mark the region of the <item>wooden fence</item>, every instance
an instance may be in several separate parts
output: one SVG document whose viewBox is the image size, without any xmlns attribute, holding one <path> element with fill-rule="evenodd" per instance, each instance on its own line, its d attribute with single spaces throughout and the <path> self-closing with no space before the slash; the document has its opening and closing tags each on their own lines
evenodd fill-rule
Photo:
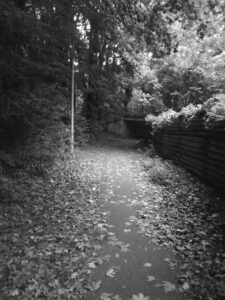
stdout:
<svg viewBox="0 0 225 300">
<path fill-rule="evenodd" d="M 199 119 L 200 120 L 195 120 L 187 127 L 176 125 L 171 126 L 166 129 L 157 131 L 157 132 L 154 136 L 154 143 L 157 151 L 163 156 L 167 158 L 174 159 L 183 165 L 187 169 L 193 172 L 204 180 L 225 191 L 225 123 L 221 124 L 215 128 L 211 129 L 206 129 L 203 123 L 203 120 Z"/>
</svg>

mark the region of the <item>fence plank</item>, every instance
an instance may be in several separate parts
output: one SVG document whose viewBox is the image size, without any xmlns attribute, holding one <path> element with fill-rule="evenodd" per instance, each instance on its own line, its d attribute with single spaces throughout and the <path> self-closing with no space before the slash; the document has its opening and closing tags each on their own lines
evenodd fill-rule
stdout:
<svg viewBox="0 0 225 300">
<path fill-rule="evenodd" d="M 157 151 L 165 157 L 175 159 L 183 165 L 183 166 L 197 175 L 215 186 L 225 190 L 225 124 L 213 130 L 205 129 L 201 121 L 195 122 L 188 128 L 182 127 L 184 128 L 179 127 L 179 124 L 163 130 L 159 130 L 154 137 L 154 144 Z"/>
</svg>

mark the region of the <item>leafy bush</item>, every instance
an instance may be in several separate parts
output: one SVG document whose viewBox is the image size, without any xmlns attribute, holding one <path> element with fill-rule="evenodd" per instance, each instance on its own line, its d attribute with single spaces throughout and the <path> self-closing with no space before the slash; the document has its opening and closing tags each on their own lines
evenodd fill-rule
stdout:
<svg viewBox="0 0 225 300">
<path fill-rule="evenodd" d="M 168 125 L 172 123 L 174 119 L 176 119 L 178 115 L 179 114 L 175 111 L 171 109 L 167 110 L 169 111 L 164 112 L 158 116 L 156 116 L 149 114 L 145 119 L 146 122 L 152 124 L 152 128 L 155 129 L 163 128 L 163 127 Z"/>
<path fill-rule="evenodd" d="M 169 108 L 179 111 L 185 106 L 189 105 L 191 103 L 195 105 L 204 103 L 208 98 L 212 96 L 214 89 L 208 82 L 204 72 L 202 68 L 193 66 L 193 67 L 184 68 L 176 66 L 176 61 L 170 61 L 171 57 L 169 57 L 159 69 L 157 74 L 161 88 L 161 92 L 163 101 L 165 105 Z"/>
<path fill-rule="evenodd" d="M 205 103 L 204 103 L 202 108 L 206 111 L 205 122 L 207 128 L 213 127 L 213 126 L 219 122 L 225 121 L 225 94 L 219 94 L 211 98 Z"/>
<path fill-rule="evenodd" d="M 148 158 L 142 161 L 143 168 L 147 171 L 148 176 L 151 181 L 156 183 L 159 184 L 165 184 L 169 183 L 172 172 L 171 171 L 171 166 L 164 161 L 160 158 L 156 157 L 150 159 Z"/>
<path fill-rule="evenodd" d="M 171 125 L 179 121 L 179 126 L 188 127 L 193 119 L 201 116 L 204 124 L 205 128 L 208 128 L 216 126 L 221 122 L 225 121 L 225 94 L 218 94 L 213 97 L 207 100 L 204 104 L 200 104 L 196 105 L 190 104 L 182 109 L 179 113 L 171 109 L 163 113 L 158 116 L 155 116 L 150 114 L 145 118 L 146 122 L 151 122 L 153 130 L 162 129 Z"/>
<path fill-rule="evenodd" d="M 166 108 L 161 99 L 160 100 L 160 96 L 153 93 L 152 94 L 143 92 L 141 89 L 134 89 L 132 95 L 131 101 L 129 103 L 127 107 L 127 111 L 128 115 L 139 116 L 144 116 L 150 113 L 154 114 L 155 115 L 160 113 L 164 111 Z"/>
</svg>

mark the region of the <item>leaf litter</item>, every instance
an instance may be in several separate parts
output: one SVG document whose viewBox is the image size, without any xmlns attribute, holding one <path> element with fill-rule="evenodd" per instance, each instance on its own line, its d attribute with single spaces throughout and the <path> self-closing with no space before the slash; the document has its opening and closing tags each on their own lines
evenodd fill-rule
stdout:
<svg viewBox="0 0 225 300">
<path fill-rule="evenodd" d="M 101 288 L 102 283 L 101 279 L 94 281 L 89 280 L 90 273 L 107 258 L 100 258 L 98 252 L 107 244 L 118 248 L 123 252 L 129 251 L 129 245 L 120 241 L 110 232 L 108 222 L 108 212 L 104 211 L 103 202 L 110 198 L 113 194 L 111 186 L 104 182 L 101 174 L 107 162 L 107 155 L 104 149 L 79 149 L 75 158 L 58 159 L 45 178 L 36 178 L 24 174 L 20 181 L 24 202 L 18 204 L 1 207 L 0 224 L 1 235 L 0 278 L 0 297 L 12 297 L 18 299 L 35 299 L 39 298 L 52 299 L 59 297 L 67 299 L 82 299 L 88 290 L 95 291 Z M 136 215 L 131 217 L 130 221 L 138 225 L 140 233 L 148 237 L 157 245 L 169 248 L 173 251 L 173 257 L 165 260 L 173 267 L 178 265 L 180 272 L 177 285 L 166 281 L 157 285 L 163 287 L 166 293 L 177 291 L 190 291 L 199 299 L 221 300 L 225 298 L 224 274 L 225 270 L 224 233 L 225 223 L 224 213 L 225 209 L 220 197 L 185 171 L 167 161 L 163 161 L 157 157 L 148 157 L 141 154 L 134 154 L 134 168 L 136 175 L 137 190 L 133 192 L 135 199 L 127 199 L 131 206 L 138 206 Z M 146 300 L 151 298 L 140 293 L 132 296 L 132 300 Z M 119 300 L 121 296 L 104 293 L 102 297 Z M 111 267 L 108 274 L 112 278 L 116 273 Z M 148 281 L 154 281 L 154 276 L 148 275 Z M 147 263 L 146 267 L 150 267 L 151 263 Z M 112 176 L 109 170 L 108 177 Z"/>
<path fill-rule="evenodd" d="M 102 209 L 101 202 L 105 195 L 99 192 L 102 181 L 100 166 L 94 163 L 94 156 L 89 150 L 77 150 L 77 157 L 73 158 L 59 159 L 49 172 L 46 178 L 37 178 L 24 175 L 26 184 L 27 197 L 23 205 L 15 210 L 15 207 L 3 207 L 0 220 L 1 233 L 0 240 L 1 244 L 0 269 L 0 298 L 11 296 L 20 299 L 35 299 L 39 297 L 50 299 L 61 297 L 75 299 L 83 297 L 88 290 L 94 291 L 100 288 L 101 280 L 94 282 L 89 282 L 89 274 L 102 262 L 102 258 L 98 257 L 97 251 L 101 249 L 104 244 L 110 240 L 114 240 L 114 236 L 108 229 L 107 219 L 108 213 Z"/>
<path fill-rule="evenodd" d="M 133 295 L 131 299 L 129 300 L 150 300 L 150 297 L 146 296 L 145 296 L 141 293 L 137 294 L 139 295 Z"/>
<path fill-rule="evenodd" d="M 139 228 L 139 232 L 150 238 L 152 242 L 159 246 L 168 248 L 172 251 L 173 257 L 163 259 L 170 264 L 170 268 L 179 267 L 179 273 L 177 277 L 178 291 L 190 291 L 193 296 L 203 300 L 207 299 L 216 300 L 220 300 L 225 299 L 225 286 L 224 282 L 225 260 L 225 207 L 224 196 L 207 186 L 189 173 L 183 169 L 170 162 L 150 154 L 150 156 L 144 155 L 136 164 L 141 164 L 143 172 L 140 172 L 137 176 L 138 194 L 137 201 L 140 207 L 137 211 L 135 220 Z M 164 281 L 164 287 L 169 288 Z"/>
<path fill-rule="evenodd" d="M 176 289 L 176 285 L 172 283 L 167 281 L 163 281 L 163 283 L 161 284 L 156 284 L 153 286 L 158 287 L 163 287 L 166 294 L 170 292 L 174 292 Z"/>
<path fill-rule="evenodd" d="M 145 264 L 144 262 L 144 267 L 147 268 L 148 268 L 152 267 L 152 263 L 146 262 Z"/>
<path fill-rule="evenodd" d="M 110 268 L 106 273 L 106 276 L 111 278 L 115 277 L 116 273 L 117 272 L 118 272 L 120 268 L 118 267 L 114 267 Z"/>
<path fill-rule="evenodd" d="M 147 279 L 149 282 L 155 281 L 155 277 L 151 275 L 149 275 L 148 274 Z"/>
</svg>

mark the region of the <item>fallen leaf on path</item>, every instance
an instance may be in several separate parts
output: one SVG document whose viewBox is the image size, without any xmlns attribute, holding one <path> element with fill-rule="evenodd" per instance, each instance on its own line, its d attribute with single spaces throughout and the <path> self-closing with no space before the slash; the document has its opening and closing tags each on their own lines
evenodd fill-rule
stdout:
<svg viewBox="0 0 225 300">
<path fill-rule="evenodd" d="M 150 275 L 151 276 L 147 276 L 148 278 L 149 283 L 150 282 L 155 280 L 155 277 Z"/>
<path fill-rule="evenodd" d="M 95 250 L 99 250 L 103 247 L 99 244 L 96 244 L 94 247 Z"/>
<path fill-rule="evenodd" d="M 19 295 L 19 290 L 17 289 L 15 289 L 10 292 L 10 296 L 14 297 Z"/>
<path fill-rule="evenodd" d="M 172 283 L 167 281 L 163 281 L 163 284 L 157 284 L 153 286 L 158 287 L 163 287 L 165 292 L 165 293 L 172 292 L 176 290 L 176 286 Z"/>
<path fill-rule="evenodd" d="M 74 279 L 78 276 L 78 272 L 75 272 L 71 274 L 71 279 Z"/>
<path fill-rule="evenodd" d="M 125 244 L 127 245 L 122 245 L 121 247 L 121 251 L 126 253 L 127 252 L 129 251 L 128 246 L 129 248 L 129 244 Z"/>
<path fill-rule="evenodd" d="M 148 262 L 144 264 L 144 267 L 152 267 L 152 263 L 148 263 Z"/>
<path fill-rule="evenodd" d="M 113 278 L 116 274 L 116 271 L 120 270 L 119 269 L 119 267 L 112 267 L 114 268 L 110 268 L 106 273 L 106 276 L 109 277 Z"/>
<path fill-rule="evenodd" d="M 87 287 L 90 291 L 94 291 L 100 288 L 100 287 L 102 283 L 102 281 L 100 280 L 98 281 L 93 281 L 92 283 L 87 286 Z"/>
<path fill-rule="evenodd" d="M 97 268 L 96 267 L 96 263 L 95 265 L 96 262 L 92 261 L 94 262 L 92 262 L 88 264 L 88 268 L 93 269 Z"/>
<path fill-rule="evenodd" d="M 103 259 L 106 261 L 109 261 L 111 257 L 111 255 L 105 255 Z"/>
<path fill-rule="evenodd" d="M 80 261 L 80 257 L 72 257 L 71 260 L 71 262 L 75 262 L 74 263 L 78 261 L 79 259 Z"/>
<path fill-rule="evenodd" d="M 103 293 L 100 297 L 101 300 L 111 300 L 111 296 L 113 296 L 113 294 L 109 293 Z"/>
<path fill-rule="evenodd" d="M 113 278 L 115 275 L 116 274 L 114 269 L 110 268 L 112 269 L 110 269 L 106 272 L 106 276 L 109 277 Z"/>
<path fill-rule="evenodd" d="M 186 281 L 182 286 L 183 291 L 184 290 L 188 290 L 190 287 L 188 283 Z"/>
<path fill-rule="evenodd" d="M 129 300 L 149 300 L 151 299 L 147 296 L 146 298 L 142 293 L 137 294 L 139 295 L 133 295 L 131 299 Z"/>
<path fill-rule="evenodd" d="M 125 226 L 129 226 L 132 225 L 130 222 L 125 222 Z"/>
<path fill-rule="evenodd" d="M 113 294 L 108 293 L 104 293 L 100 296 L 100 300 L 121 300 L 121 297 L 118 295 L 114 295 L 113 297 Z"/>
<path fill-rule="evenodd" d="M 165 263 L 166 262 L 170 262 L 170 258 L 164 258 Z"/>
<path fill-rule="evenodd" d="M 163 283 L 163 288 L 164 286 L 165 293 L 172 292 L 176 289 L 176 287 L 173 283 L 165 281 Z"/>
<path fill-rule="evenodd" d="M 120 296 L 119 295 L 115 295 L 115 297 L 114 295 L 112 299 L 115 300 L 122 300 Z"/>
</svg>

